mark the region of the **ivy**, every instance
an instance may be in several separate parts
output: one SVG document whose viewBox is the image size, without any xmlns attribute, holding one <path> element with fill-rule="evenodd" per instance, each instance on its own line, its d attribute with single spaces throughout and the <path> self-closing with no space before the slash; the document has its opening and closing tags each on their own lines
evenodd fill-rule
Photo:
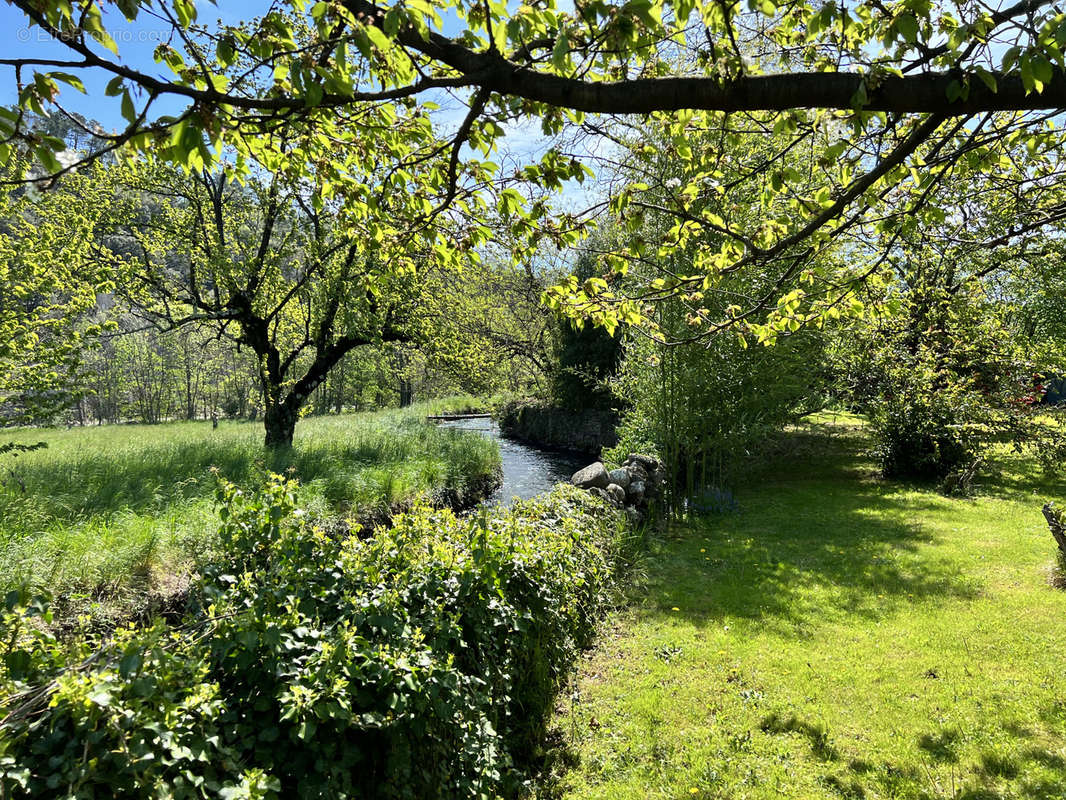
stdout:
<svg viewBox="0 0 1066 800">
<path fill-rule="evenodd" d="M 192 610 L 181 626 L 123 630 L 94 650 L 88 642 L 58 643 L 48 632 L 46 602 L 12 595 L 3 618 L 5 717 L 0 725 L 0 788 L 6 797 L 236 797 L 487 798 L 512 793 L 522 786 L 558 689 L 605 607 L 626 533 L 622 515 L 571 486 L 494 516 L 466 518 L 420 507 L 367 540 L 334 538 L 310 525 L 298 509 L 296 485 L 277 476 L 258 493 L 221 484 L 223 559 L 200 578 L 192 593 Z"/>
</svg>

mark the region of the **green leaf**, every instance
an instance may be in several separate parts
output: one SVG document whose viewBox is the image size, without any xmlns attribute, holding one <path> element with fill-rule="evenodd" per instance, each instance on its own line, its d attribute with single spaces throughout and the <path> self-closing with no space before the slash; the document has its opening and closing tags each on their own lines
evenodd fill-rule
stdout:
<svg viewBox="0 0 1066 800">
<path fill-rule="evenodd" d="M 401 9 L 394 5 L 386 14 L 384 19 L 383 26 L 385 33 L 390 37 L 394 37 L 399 31 L 402 22 L 404 18 Z"/>
<path fill-rule="evenodd" d="M 120 674 L 123 678 L 127 678 L 134 673 L 141 667 L 143 660 L 139 652 L 134 651 L 126 654 L 121 660 L 119 664 L 119 668 Z"/>
<path fill-rule="evenodd" d="M 34 151 L 38 159 L 49 173 L 58 173 L 62 168 L 55 156 L 53 151 L 50 146 L 43 145 L 36 148 Z"/>
<path fill-rule="evenodd" d="M 371 42 L 377 49 L 383 53 L 387 52 L 391 49 L 393 42 L 386 34 L 386 33 L 376 26 L 370 25 L 365 28 L 367 34 Z"/>
<path fill-rule="evenodd" d="M 559 70 L 564 69 L 567 57 L 570 51 L 570 43 L 565 31 L 558 36 L 552 54 L 552 64 Z"/>
<path fill-rule="evenodd" d="M 124 86 L 124 78 L 121 76 L 117 76 L 110 81 L 105 88 L 105 96 L 114 97 L 122 93 Z"/>
<path fill-rule="evenodd" d="M 997 82 L 995 76 L 990 72 L 988 70 L 978 66 L 975 70 L 976 74 L 989 90 L 996 94 L 997 91 Z"/>
<path fill-rule="evenodd" d="M 851 99 L 851 107 L 854 109 L 862 109 L 868 102 L 868 95 L 865 81 L 861 81 Z"/>
<path fill-rule="evenodd" d="M 196 20 L 197 12 L 195 2 L 190 2 L 190 0 L 174 0 L 173 5 L 179 23 L 183 28 L 187 28 Z"/>
<path fill-rule="evenodd" d="M 72 74 L 61 72 L 53 72 L 49 74 L 55 79 L 59 80 L 73 87 L 85 95 L 86 91 L 85 86 L 80 78 Z"/>
<path fill-rule="evenodd" d="M 128 90 L 123 90 L 123 95 L 121 103 L 121 114 L 128 122 L 133 123 L 137 120 L 137 113 L 131 96 Z"/>
<path fill-rule="evenodd" d="M 224 66 L 230 66 L 236 61 L 236 50 L 234 41 L 229 37 L 222 37 L 216 45 L 216 56 L 219 62 Z"/>
<path fill-rule="evenodd" d="M 968 87 L 966 86 L 958 80 L 951 80 L 948 85 L 946 91 L 947 98 L 949 102 L 954 102 L 960 99 L 965 99 L 968 94 Z"/>
<path fill-rule="evenodd" d="M 902 36 L 908 43 L 913 44 L 917 42 L 919 27 L 918 21 L 914 15 L 910 13 L 905 13 L 896 19 L 895 24 L 896 28 Z"/>
<path fill-rule="evenodd" d="M 1044 85 L 1050 83 L 1053 77 L 1053 67 L 1049 60 L 1041 53 L 1034 53 L 1030 60 L 1034 80 Z"/>
<path fill-rule="evenodd" d="M 1024 88 L 1028 94 L 1035 89 L 1039 94 L 1043 89 L 1043 84 L 1034 76 L 1032 62 L 1029 56 L 1025 55 L 1019 60 L 1019 68 Z"/>
</svg>

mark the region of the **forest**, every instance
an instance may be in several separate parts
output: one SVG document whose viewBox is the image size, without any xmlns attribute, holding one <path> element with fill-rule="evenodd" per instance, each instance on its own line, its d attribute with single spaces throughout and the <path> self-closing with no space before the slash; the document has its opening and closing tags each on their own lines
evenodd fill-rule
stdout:
<svg viewBox="0 0 1066 800">
<path fill-rule="evenodd" d="M 1050 2 L 705 0 L 349 0 L 212 3 L 189 0 L 4 0 L 0 5 L 0 586 L 0 798 L 31 798 L 828 798 L 995 800 L 1066 797 L 1066 161 L 1066 15 Z"/>
</svg>

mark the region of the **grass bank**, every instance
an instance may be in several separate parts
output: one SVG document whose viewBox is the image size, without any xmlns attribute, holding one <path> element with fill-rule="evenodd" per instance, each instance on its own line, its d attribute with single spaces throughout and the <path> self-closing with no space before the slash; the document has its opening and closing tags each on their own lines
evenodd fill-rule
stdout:
<svg viewBox="0 0 1066 800">
<path fill-rule="evenodd" d="M 1048 584 L 1055 551 L 1039 509 L 1043 500 L 1066 495 L 1066 485 L 1044 480 L 1029 461 L 1003 457 L 1000 476 L 986 480 L 974 499 L 948 499 L 929 490 L 878 480 L 861 428 L 822 424 L 792 432 L 788 453 L 775 461 L 774 473 L 755 480 L 738 495 L 741 513 L 700 519 L 675 527 L 650 555 L 629 607 L 617 614 L 597 649 L 585 660 L 574 693 L 555 720 L 563 762 L 545 795 L 569 798 L 966 798 L 970 800 L 1066 798 L 1066 593 Z"/>
<path fill-rule="evenodd" d="M 64 430 L 0 431 L 0 443 L 44 441 L 47 449 L 0 461 L 0 587 L 28 586 L 116 599 L 158 589 L 212 553 L 218 525 L 212 467 L 232 482 L 249 487 L 260 485 L 266 472 L 291 473 L 303 484 L 301 496 L 309 513 L 325 518 L 363 517 L 404 505 L 418 496 L 452 490 L 462 493 L 482 483 L 498 470 L 499 456 L 494 442 L 424 423 L 426 414 L 470 408 L 469 397 L 394 410 L 308 419 L 298 423 L 295 449 L 269 454 L 262 448 L 262 424 L 224 421 L 214 430 L 209 422 L 180 422 L 153 426 L 122 425 Z"/>
</svg>

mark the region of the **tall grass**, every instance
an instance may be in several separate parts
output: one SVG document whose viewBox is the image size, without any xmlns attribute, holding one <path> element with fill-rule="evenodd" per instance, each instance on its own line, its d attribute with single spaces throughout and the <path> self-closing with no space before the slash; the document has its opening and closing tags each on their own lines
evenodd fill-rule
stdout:
<svg viewBox="0 0 1066 800">
<path fill-rule="evenodd" d="M 212 469 L 239 485 L 253 486 L 268 472 L 291 472 L 301 481 L 304 507 L 323 518 L 343 518 L 383 511 L 421 495 L 446 488 L 462 490 L 496 472 L 500 459 L 493 441 L 425 423 L 426 414 L 473 407 L 472 397 L 396 410 L 308 419 L 298 424 L 295 448 L 282 453 L 263 450 L 261 424 L 223 421 L 216 430 L 208 422 L 182 422 L 153 426 L 129 425 L 63 430 L 0 431 L 0 441 L 46 441 L 48 448 L 0 462 L 0 584 L 5 588 L 21 586 L 98 594 L 122 593 L 186 570 L 210 555 L 217 526 Z"/>
</svg>

